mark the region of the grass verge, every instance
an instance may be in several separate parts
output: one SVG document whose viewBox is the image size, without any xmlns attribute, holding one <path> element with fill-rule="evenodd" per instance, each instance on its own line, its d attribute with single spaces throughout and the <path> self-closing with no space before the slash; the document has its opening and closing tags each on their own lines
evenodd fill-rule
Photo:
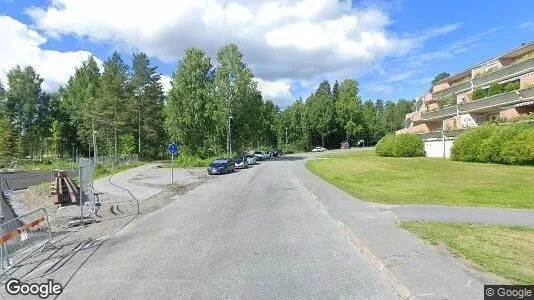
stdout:
<svg viewBox="0 0 534 300">
<path fill-rule="evenodd" d="M 127 164 L 119 165 L 118 165 L 114 167 L 107 167 L 99 165 L 97 167 L 95 171 L 94 178 L 95 179 L 96 179 L 112 175 L 117 173 L 123 171 L 141 166 L 146 164 L 146 162 L 136 162 Z"/>
<path fill-rule="evenodd" d="M 420 158 L 393 158 L 376 156 L 373 151 L 340 154 L 328 154 L 320 157 L 325 159 L 311 160 L 306 163 L 309 170 L 334 185 L 363 200 L 391 204 L 414 204 L 512 208 L 534 209 L 534 175 L 534 166 L 518 166 L 457 162 L 444 159 Z"/>
<path fill-rule="evenodd" d="M 450 224 L 435 222 L 410 221 L 401 223 L 401 227 L 417 235 L 432 244 L 442 243 L 446 245 L 452 254 L 466 258 L 485 270 L 510 280 L 518 284 L 534 284 L 534 228 L 463 224 Z"/>
</svg>

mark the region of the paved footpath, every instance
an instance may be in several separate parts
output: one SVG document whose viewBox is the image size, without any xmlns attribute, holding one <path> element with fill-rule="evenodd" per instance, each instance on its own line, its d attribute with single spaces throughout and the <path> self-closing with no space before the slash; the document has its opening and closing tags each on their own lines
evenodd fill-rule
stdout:
<svg viewBox="0 0 534 300">
<path fill-rule="evenodd" d="M 489 274 L 476 271 L 447 253 L 439 251 L 437 247 L 430 246 L 422 240 L 405 230 L 397 226 L 399 219 L 414 219 L 415 215 L 412 210 L 401 207 L 394 207 L 360 201 L 343 191 L 329 184 L 307 170 L 304 159 L 296 162 L 292 167 L 291 171 L 296 179 L 303 184 L 317 202 L 317 206 L 322 208 L 332 219 L 340 223 L 353 238 L 356 246 L 379 268 L 383 269 L 388 274 L 392 281 L 405 288 L 405 296 L 416 299 L 483 299 L 483 285 L 506 282 Z M 424 216 L 426 212 L 419 210 L 419 217 Z M 449 221 L 453 219 L 448 215 Z"/>
<path fill-rule="evenodd" d="M 515 225 L 519 226 L 534 227 L 534 210 L 518 209 L 479 208 L 465 207 L 428 206 L 424 205 L 405 205 L 391 206 L 383 205 L 383 209 L 392 211 L 400 220 L 411 220 L 434 221 L 458 223 L 467 223 L 511 226 Z"/>
</svg>

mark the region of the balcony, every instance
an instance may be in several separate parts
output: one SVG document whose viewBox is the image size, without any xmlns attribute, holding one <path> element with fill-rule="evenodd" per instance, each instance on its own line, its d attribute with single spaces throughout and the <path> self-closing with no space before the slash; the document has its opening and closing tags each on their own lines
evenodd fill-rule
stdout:
<svg viewBox="0 0 534 300">
<path fill-rule="evenodd" d="M 420 138 L 424 140 L 435 139 L 441 139 L 443 136 L 441 132 L 442 131 L 436 131 L 432 132 L 419 134 L 417 134 Z M 451 137 L 456 137 L 463 133 L 466 129 L 460 129 L 458 130 L 444 131 L 443 133 L 446 137 L 450 138 Z"/>
<path fill-rule="evenodd" d="M 534 88 L 529 88 L 505 93 L 488 97 L 482 99 L 467 103 L 458 105 L 459 111 L 465 112 L 474 111 L 489 108 L 511 105 L 521 102 L 521 98 L 528 98 L 534 96 Z"/>
<path fill-rule="evenodd" d="M 457 114 L 457 110 L 456 106 L 451 106 L 445 108 L 436 110 L 436 111 L 424 113 L 421 114 L 421 120 L 423 121 L 436 120 L 442 118 L 453 116 Z"/>
<path fill-rule="evenodd" d="M 435 99 L 439 98 L 453 94 L 458 94 L 465 91 L 470 90 L 471 86 L 471 85 L 470 81 L 467 81 L 460 84 L 456 85 L 444 90 L 434 93 L 433 94 L 433 99 Z"/>
<path fill-rule="evenodd" d="M 534 58 L 532 58 L 522 62 L 510 65 L 506 67 L 500 69 L 475 78 L 472 80 L 475 87 L 478 86 L 489 84 L 495 81 L 505 80 L 514 77 L 527 73 L 534 70 Z"/>
</svg>

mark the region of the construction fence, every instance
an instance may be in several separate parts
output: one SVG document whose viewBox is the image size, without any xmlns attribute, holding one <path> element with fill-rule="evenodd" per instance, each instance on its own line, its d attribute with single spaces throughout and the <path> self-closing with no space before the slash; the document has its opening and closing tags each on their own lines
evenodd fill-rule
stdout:
<svg viewBox="0 0 534 300">
<path fill-rule="evenodd" d="M 41 250 L 48 245 L 49 245 L 52 239 L 52 234 L 47 213 L 45 209 L 42 208 L 37 210 L 2 223 L 0 226 L 0 270 L 2 274 L 16 264 L 23 260 L 37 250 Z"/>
</svg>

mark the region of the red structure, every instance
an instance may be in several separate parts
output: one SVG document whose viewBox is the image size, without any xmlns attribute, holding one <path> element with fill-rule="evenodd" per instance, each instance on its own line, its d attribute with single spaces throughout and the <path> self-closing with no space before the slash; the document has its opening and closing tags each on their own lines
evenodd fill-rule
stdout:
<svg viewBox="0 0 534 300">
<path fill-rule="evenodd" d="M 76 186 L 68 176 L 68 171 L 60 170 L 54 173 L 53 185 L 51 194 L 55 205 L 60 204 L 65 205 L 78 203 L 78 189 Z"/>
</svg>

